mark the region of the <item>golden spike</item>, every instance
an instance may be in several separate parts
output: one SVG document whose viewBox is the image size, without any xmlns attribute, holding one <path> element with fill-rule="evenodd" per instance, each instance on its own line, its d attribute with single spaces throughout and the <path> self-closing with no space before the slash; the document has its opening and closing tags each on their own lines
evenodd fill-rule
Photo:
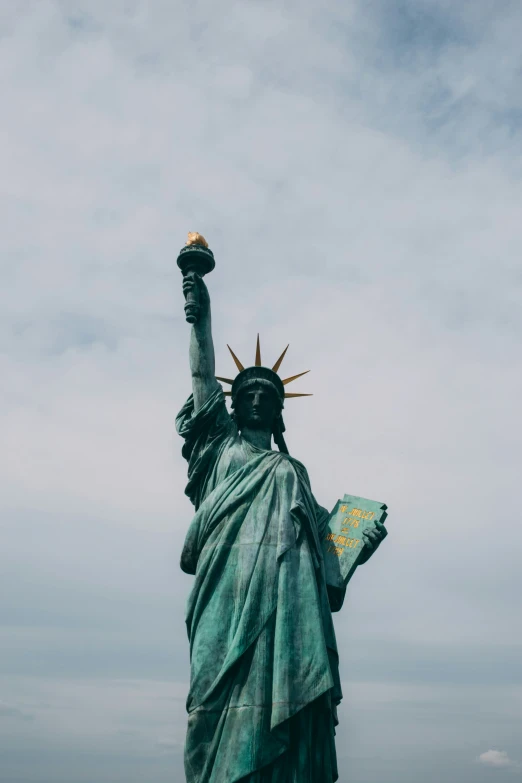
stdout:
<svg viewBox="0 0 522 783">
<path fill-rule="evenodd" d="M 283 385 L 285 385 L 291 382 L 309 372 L 310 371 L 305 371 L 303 372 L 298 374 L 290 377 L 282 381 Z"/>
<path fill-rule="evenodd" d="M 233 384 L 233 380 L 231 379 L 226 378 L 218 376 L 214 376 L 216 377 L 216 380 L 224 382 L 229 384 Z"/>
<path fill-rule="evenodd" d="M 273 371 L 276 372 L 278 371 L 284 358 L 289 346 L 288 344 L 281 355 L 272 368 Z"/>
<path fill-rule="evenodd" d="M 291 398 L 309 396 L 313 396 L 313 394 L 295 393 L 285 393 L 284 396 L 286 398 Z"/>
<path fill-rule="evenodd" d="M 228 344 L 227 343 L 227 348 L 228 348 L 237 367 L 240 372 L 244 370 L 244 367 L 232 350 Z"/>
<path fill-rule="evenodd" d="M 261 366 L 261 353 L 260 346 L 259 333 L 257 336 L 256 353 L 255 362 L 255 366 Z"/>
</svg>

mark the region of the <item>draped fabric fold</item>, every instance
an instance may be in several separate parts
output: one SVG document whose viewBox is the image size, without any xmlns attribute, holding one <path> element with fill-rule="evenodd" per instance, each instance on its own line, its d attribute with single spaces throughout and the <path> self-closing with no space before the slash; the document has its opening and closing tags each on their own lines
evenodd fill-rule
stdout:
<svg viewBox="0 0 522 783">
<path fill-rule="evenodd" d="M 177 429 L 184 439 L 183 454 L 189 462 L 187 492 L 197 509 L 186 537 L 181 560 L 182 570 L 195 576 L 186 616 L 191 658 L 191 684 L 187 702 L 189 718 L 185 754 L 187 783 L 327 783 L 337 780 L 334 734 L 336 707 L 341 697 L 335 636 L 324 578 L 320 534 L 328 515 L 314 500 L 305 466 L 286 454 L 258 449 L 242 439 L 226 409 L 223 393 L 219 388 L 196 413 L 190 397 L 177 418 Z"/>
</svg>

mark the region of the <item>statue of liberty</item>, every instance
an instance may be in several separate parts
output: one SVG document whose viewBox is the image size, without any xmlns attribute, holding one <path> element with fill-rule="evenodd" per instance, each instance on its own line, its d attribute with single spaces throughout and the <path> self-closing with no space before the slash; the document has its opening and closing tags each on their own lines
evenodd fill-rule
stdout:
<svg viewBox="0 0 522 783">
<path fill-rule="evenodd" d="M 177 430 L 184 440 L 182 452 L 189 464 L 186 492 L 196 509 L 182 552 L 181 569 L 196 576 L 187 607 L 186 621 L 190 643 L 191 682 L 187 701 L 188 725 L 185 749 L 186 783 L 333 783 L 338 777 L 334 736 L 341 693 L 338 654 L 331 612 L 341 608 L 344 595 L 330 593 L 325 580 L 321 542 L 330 513 L 315 501 L 306 468 L 288 452 L 284 437 L 283 409 L 286 398 L 306 395 L 285 392 L 287 384 L 305 373 L 282 380 L 278 372 L 287 349 L 270 369 L 262 364 L 259 337 L 254 366 L 247 367 L 230 351 L 239 372 L 234 379 L 216 378 L 209 293 L 201 276 L 192 267 L 183 277 L 187 319 L 192 321 L 190 347 L 192 393 L 177 417 Z M 366 534 L 360 563 L 369 559 L 387 533 L 383 525 L 378 524 Z M 201 235 L 189 235 L 189 245 L 208 247 Z M 231 395 L 231 414 L 226 408 L 225 395 Z M 231 391 L 224 392 L 219 381 L 231 384 Z"/>
</svg>

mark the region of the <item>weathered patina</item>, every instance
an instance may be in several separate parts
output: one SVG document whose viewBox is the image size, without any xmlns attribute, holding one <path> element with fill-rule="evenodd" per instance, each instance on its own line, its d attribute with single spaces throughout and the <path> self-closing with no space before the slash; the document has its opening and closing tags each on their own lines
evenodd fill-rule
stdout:
<svg viewBox="0 0 522 783">
<path fill-rule="evenodd" d="M 192 269 L 183 276 L 183 294 L 193 302 L 190 352 L 193 392 L 177 416 L 177 430 L 184 439 L 182 452 L 188 463 L 187 493 L 196 508 L 182 552 L 181 568 L 195 577 L 186 616 L 190 648 L 191 672 L 185 757 L 186 783 L 330 783 L 338 779 L 335 743 L 336 708 L 341 699 L 337 648 L 321 548 L 329 513 L 315 501 L 306 468 L 289 454 L 284 440 L 283 407 L 287 387 L 278 375 L 280 360 L 272 369 L 262 366 L 258 341 L 255 366 L 246 368 L 233 356 L 240 371 L 232 386 L 232 413 L 227 411 L 223 389 L 216 378 L 208 291 L 200 275 Z M 363 562 L 375 551 L 384 534 L 377 528 L 366 533 Z M 331 605 L 339 610 L 343 599 L 337 594 Z"/>
</svg>

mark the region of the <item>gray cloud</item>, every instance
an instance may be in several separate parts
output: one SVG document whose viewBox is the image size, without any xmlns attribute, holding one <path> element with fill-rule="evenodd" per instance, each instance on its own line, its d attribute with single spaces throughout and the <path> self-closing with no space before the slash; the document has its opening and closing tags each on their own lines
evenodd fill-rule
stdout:
<svg viewBox="0 0 522 783">
<path fill-rule="evenodd" d="M 188 336 L 175 258 L 188 230 L 201 230 L 210 241 L 218 263 L 211 277 L 217 362 L 224 376 L 233 370 L 226 343 L 248 362 L 258 330 L 268 360 L 291 343 L 285 362 L 289 374 L 311 368 L 299 387 L 315 395 L 286 406 L 289 449 L 307 465 L 318 500 L 329 507 L 345 491 L 379 498 L 390 504 L 389 537 L 380 554 L 357 574 L 336 624 L 345 688 L 338 742 L 342 774 L 360 783 L 453 779 L 481 783 L 492 770 L 468 761 L 492 745 L 519 759 L 511 740 L 520 721 L 520 628 L 519 617 L 521 528 L 518 523 L 521 294 L 519 31 L 522 13 L 518 4 L 442 0 L 302 3 L 199 3 L 27 0 L 1 9 L 4 114 L 2 131 L 0 336 L 1 502 L 6 589 L 1 591 L 0 669 L 7 679 L 1 697 L 34 720 L 4 719 L 10 733 L 2 737 L 10 783 L 170 780 L 180 776 L 189 657 L 182 612 L 191 581 L 177 569 L 183 537 L 191 516 L 173 418 L 190 390 L 187 356 Z"/>
<path fill-rule="evenodd" d="M 22 710 L 15 706 L 8 704 L 4 702 L 0 701 L 0 718 L 10 718 L 16 720 L 29 721 L 33 719 L 33 716 L 29 713 Z"/>
</svg>

